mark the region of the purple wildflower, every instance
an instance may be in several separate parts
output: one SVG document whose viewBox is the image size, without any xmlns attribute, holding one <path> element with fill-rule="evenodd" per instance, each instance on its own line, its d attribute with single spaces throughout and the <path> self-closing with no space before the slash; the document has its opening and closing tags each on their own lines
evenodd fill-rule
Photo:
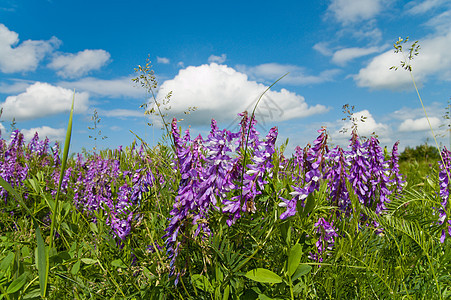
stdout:
<svg viewBox="0 0 451 300">
<path fill-rule="evenodd" d="M 327 222 L 322 216 L 314 225 L 316 229 L 317 234 L 319 234 L 319 238 L 315 245 L 317 249 L 317 253 L 310 253 L 309 258 L 319 262 L 323 262 L 323 256 L 327 251 L 331 251 L 333 249 L 335 241 L 335 237 L 339 237 L 333 225 L 333 220 L 331 223 Z"/>
<path fill-rule="evenodd" d="M 310 194 L 319 189 L 320 181 L 323 177 L 322 169 L 325 167 L 325 162 L 328 151 L 326 130 L 323 128 L 318 131 L 320 134 L 313 144 L 313 147 L 307 150 L 307 154 L 305 158 L 304 166 L 305 172 L 304 183 L 304 187 L 292 186 L 294 191 L 290 193 L 293 196 L 291 200 L 281 199 L 284 201 L 279 204 L 279 206 L 288 208 L 285 212 L 281 214 L 280 218 L 283 219 L 292 216 L 296 214 L 296 207 L 299 200 L 302 206 L 304 205 L 304 201 L 308 196 Z"/>
<path fill-rule="evenodd" d="M 226 223 L 230 226 L 241 216 L 239 212 L 250 212 L 254 213 L 256 209 L 254 201 L 256 196 L 260 194 L 264 187 L 268 183 L 264 178 L 266 173 L 270 178 L 272 175 L 272 156 L 275 151 L 275 143 L 278 133 L 276 127 L 273 127 L 268 134 L 264 142 L 260 142 L 258 139 L 258 135 L 254 135 L 252 141 L 253 151 L 251 161 L 252 163 L 247 165 L 247 171 L 244 173 L 242 186 L 236 184 L 235 189 L 240 191 L 239 195 L 235 196 L 228 200 L 223 201 L 224 207 L 223 212 L 229 214 L 230 216 Z"/>
<path fill-rule="evenodd" d="M 443 160 L 439 162 L 440 170 L 439 174 L 440 196 L 442 200 L 441 204 L 441 208 L 439 210 L 439 225 L 443 224 L 447 218 L 447 214 L 449 198 L 449 192 L 450 186 L 449 175 L 451 171 L 451 152 L 445 148 L 441 153 Z M 440 239 L 441 243 L 444 243 L 446 236 L 446 231 L 447 230 L 443 229 Z M 451 220 L 448 219 L 447 231 L 449 236 L 451 236 Z"/>
</svg>

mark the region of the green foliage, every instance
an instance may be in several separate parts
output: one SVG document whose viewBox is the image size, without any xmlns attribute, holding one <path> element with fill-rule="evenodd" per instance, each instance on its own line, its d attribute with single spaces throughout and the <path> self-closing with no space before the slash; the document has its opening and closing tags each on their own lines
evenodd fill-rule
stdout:
<svg viewBox="0 0 451 300">
<path fill-rule="evenodd" d="M 339 218 L 335 207 L 328 202 L 329 192 L 327 182 L 323 181 L 319 189 L 308 196 L 304 206 L 298 205 L 296 215 L 281 221 L 280 196 L 287 199 L 291 196 L 294 174 L 283 165 L 285 144 L 277 149 L 272 162 L 272 175 L 266 174 L 264 179 L 269 182 L 263 191 L 254 199 L 255 213 L 242 215 L 232 227 L 226 224 L 227 217 L 220 209 L 212 210 L 207 221 L 211 234 L 193 235 L 197 225 L 186 226 L 179 254 L 183 267 L 177 286 L 170 275 L 171 265 L 165 249 L 161 248 L 181 176 L 173 167 L 174 154 L 170 146 L 160 144 L 152 148 L 143 143 L 145 160 L 137 158 L 134 144 L 122 151 L 104 150 L 99 152 L 100 157 L 118 160 L 121 171 L 143 169 L 161 177 L 140 199 L 139 216 L 133 224 L 130 235 L 122 240 L 112 235 L 108 222 L 108 211 L 85 212 L 79 209 L 73 201 L 73 191 L 61 192 L 64 168 L 75 165 L 75 159 L 67 156 L 70 143 L 70 118 L 56 196 L 50 194 L 52 168 L 38 168 L 40 162 L 33 157 L 28 163 L 31 175 L 22 186 L 14 188 L 0 176 L 0 183 L 16 201 L 11 204 L 0 202 L 0 299 L 213 299 L 217 300 L 240 299 L 447 299 L 451 297 L 451 251 L 450 238 L 440 243 L 439 236 L 446 225 L 439 225 L 436 209 L 440 204 L 435 151 L 428 147 L 407 150 L 401 155 L 404 173 L 408 181 L 407 188 L 403 194 L 393 195 L 384 212 L 378 215 L 362 206 L 347 181 L 352 206 L 346 218 Z M 322 255 L 322 261 L 311 259 L 317 251 L 318 233 L 315 224 L 321 217 L 333 223 L 339 233 L 334 246 Z M 156 83 L 148 65 L 140 70 L 146 75 L 140 79 L 153 88 Z M 112 181 L 113 199 L 122 183 Z M 244 163 L 248 153 L 244 150 Z M 51 216 L 51 223 L 44 217 Z"/>
<path fill-rule="evenodd" d="M 440 161 L 440 155 L 436 147 L 427 144 L 423 144 L 415 147 L 416 148 L 406 147 L 399 157 L 399 162 L 413 162 L 415 161 L 420 162 L 424 162 L 434 164 Z"/>
<path fill-rule="evenodd" d="M 41 294 L 43 262 L 42 257 L 48 257 L 49 276 L 46 294 L 49 299 L 133 298 L 138 299 L 239 299 L 248 297 L 252 299 L 374 299 L 378 298 L 447 299 L 450 295 L 451 271 L 449 239 L 442 245 L 438 240 L 441 229 L 433 212 L 439 203 L 437 178 L 431 177 L 430 182 L 422 186 L 411 186 L 400 198 L 393 198 L 384 214 L 376 215 L 361 208 L 355 195 L 351 195 L 354 215 L 349 223 L 334 217 L 333 210 L 327 203 L 327 184 L 323 183 L 319 190 L 306 200 L 306 206 L 298 210 L 298 214 L 285 220 L 278 218 L 284 209 L 278 207 L 279 196 L 289 197 L 290 183 L 286 176 L 279 176 L 279 158 L 282 153 L 279 148 L 273 160 L 274 170 L 272 182 L 256 200 L 257 213 L 239 219 L 234 226 L 229 227 L 223 214 L 214 212 L 207 221 L 214 235 L 187 239 L 180 254 L 185 262 L 186 272 L 176 287 L 169 277 L 169 262 L 164 249 L 159 249 L 156 244 L 161 245 L 179 178 L 170 168 L 172 150 L 161 145 L 146 152 L 152 158 L 146 167 L 163 175 L 166 183 L 150 191 L 142 201 L 142 220 L 135 225 L 129 238 L 120 243 L 111 236 L 104 216 L 98 214 L 96 223 L 75 207 L 70 198 L 70 194 L 61 196 L 56 224 L 58 235 L 51 250 L 45 246 L 45 253 L 39 239 L 31 219 L 24 218 L 14 219 L 6 213 L 1 213 L 2 228 L 6 228 L 0 239 L 0 292 L 5 299 L 38 299 Z M 333 250 L 320 262 L 312 261 L 308 256 L 314 251 L 317 239 L 314 224 L 320 216 L 333 221 L 340 233 Z M 29 196 L 37 200 L 25 215 L 35 215 L 55 205 L 51 195 L 46 192 L 45 174 L 38 174 L 26 184 L 30 191 Z M 130 147 L 123 152 L 101 151 L 102 157 L 118 159 L 122 167 L 135 165 Z M 380 224 L 381 232 L 370 226 L 364 227 L 359 226 L 360 213 L 364 213 Z M 41 224 L 42 236 L 49 236 L 49 225 Z"/>
</svg>

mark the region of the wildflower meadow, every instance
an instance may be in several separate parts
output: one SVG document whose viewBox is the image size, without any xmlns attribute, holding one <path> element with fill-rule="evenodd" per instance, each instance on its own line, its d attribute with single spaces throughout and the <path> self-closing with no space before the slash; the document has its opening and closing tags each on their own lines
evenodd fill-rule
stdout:
<svg viewBox="0 0 451 300">
<path fill-rule="evenodd" d="M 279 130 L 275 126 L 266 132 L 258 132 L 256 115 L 251 112 L 239 113 L 239 127 L 234 131 L 220 128 L 214 119 L 208 136 L 192 136 L 189 129 L 183 129 L 176 119 L 165 123 L 165 138 L 153 148 L 141 140 L 126 147 L 69 154 L 72 121 L 70 117 L 64 148 L 36 135 L 27 143 L 19 130 L 0 138 L 0 299 L 317 299 L 447 299 L 451 297 L 451 226 L 449 201 L 451 153 L 445 146 L 440 149 L 440 158 L 424 168 L 424 161 L 411 159 L 400 163 L 399 142 L 383 148 L 376 136 L 360 137 L 356 126 L 350 133 L 347 147 L 331 146 L 326 128 L 318 128 L 317 138 L 306 145 L 298 145 L 291 154 L 286 153 L 286 143 L 276 145 Z"/>
</svg>

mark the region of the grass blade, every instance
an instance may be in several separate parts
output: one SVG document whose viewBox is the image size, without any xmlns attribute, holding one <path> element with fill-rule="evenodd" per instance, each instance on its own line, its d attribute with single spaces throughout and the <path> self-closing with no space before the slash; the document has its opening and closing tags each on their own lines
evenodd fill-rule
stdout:
<svg viewBox="0 0 451 300">
<path fill-rule="evenodd" d="M 69 119 L 66 135 L 62 161 L 60 175 L 57 192 L 55 200 L 54 211 L 53 211 L 51 227 L 50 233 L 50 237 L 49 248 L 51 249 L 53 245 L 53 241 L 54 231 L 56 221 L 56 217 L 58 213 L 58 209 L 59 197 L 63 179 L 68 157 L 69 150 L 71 137 L 73 118 L 74 104 L 75 96 L 75 92 L 74 92 L 71 109 Z"/>
<path fill-rule="evenodd" d="M 52 217 L 50 232 L 49 251 L 52 249 L 53 245 L 54 232 L 56 224 L 58 212 L 59 196 L 61 188 L 68 157 L 69 150 L 71 137 L 73 118 L 75 95 L 75 91 L 74 91 L 72 103 L 70 113 L 68 125 L 66 133 L 65 143 L 63 153 L 63 157 L 62 161 L 59 182 Z M 45 256 L 45 265 L 41 266 L 45 268 L 45 271 L 40 271 L 39 275 L 40 279 L 40 284 L 42 280 L 43 282 L 44 288 L 41 284 L 41 296 L 44 291 L 44 296 L 45 294 L 48 281 L 49 272 L 48 255 L 48 251 L 42 248 L 46 246 L 43 244 L 39 250 L 39 243 L 38 246 L 38 257 Z M 45 277 L 41 280 L 41 275 Z M 40 263 L 44 264 L 42 261 Z"/>
<path fill-rule="evenodd" d="M 40 288 L 41 296 L 44 297 L 46 296 L 47 283 L 49 270 L 48 265 L 49 260 L 48 253 L 46 250 L 45 244 L 39 227 L 40 226 L 36 227 L 37 249 L 36 260 L 36 264 L 38 271 Z"/>
</svg>

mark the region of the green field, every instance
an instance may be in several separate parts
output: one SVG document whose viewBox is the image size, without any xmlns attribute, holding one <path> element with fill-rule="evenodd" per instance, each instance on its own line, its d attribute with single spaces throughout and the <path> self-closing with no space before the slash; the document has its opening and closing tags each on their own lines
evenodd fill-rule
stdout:
<svg viewBox="0 0 451 300">
<path fill-rule="evenodd" d="M 329 148 L 325 130 L 319 130 L 318 138 L 309 145 L 296 148 L 293 154 L 284 153 L 285 144 L 276 148 L 277 128 L 258 135 L 254 129 L 255 121 L 244 113 L 238 132 L 221 131 L 213 121 L 210 136 L 193 139 L 173 121 L 170 141 L 151 148 L 138 144 L 123 148 L 74 155 L 66 160 L 56 147 L 37 137 L 27 144 L 19 132 L 14 132 L 11 140 L 0 140 L 0 169 L 2 181 L 0 212 L 0 299 L 208 299 L 446 299 L 451 297 L 451 258 L 447 199 L 449 190 L 448 177 L 436 150 L 425 156 L 421 149 L 409 149 L 398 156 L 396 147 L 384 151 L 375 137 L 361 138 L 353 131 L 349 148 Z M 449 151 L 443 150 L 445 162 L 449 166 Z"/>
</svg>

